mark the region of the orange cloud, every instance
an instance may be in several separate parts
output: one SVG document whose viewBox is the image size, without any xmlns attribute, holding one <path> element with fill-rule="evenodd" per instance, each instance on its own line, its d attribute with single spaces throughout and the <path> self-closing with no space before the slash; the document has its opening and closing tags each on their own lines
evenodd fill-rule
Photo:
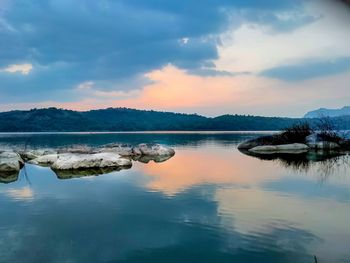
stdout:
<svg viewBox="0 0 350 263">
<path fill-rule="evenodd" d="M 79 97 L 84 97 L 81 101 L 65 102 L 46 101 L 39 103 L 11 104 L 4 104 L 0 105 L 1 110 L 12 109 L 26 109 L 36 107 L 57 107 L 82 111 L 86 110 L 113 107 L 126 107 L 144 109 L 164 110 L 181 112 L 198 113 L 208 115 L 218 115 L 229 113 L 280 116 L 301 116 L 308 110 L 324 106 L 326 102 L 328 107 L 339 107 L 345 105 L 350 98 L 347 88 L 350 78 L 350 72 L 301 82 L 292 83 L 251 75 L 227 76 L 200 76 L 194 75 L 170 65 L 151 72 L 145 75 L 153 82 L 140 89 L 136 89 L 125 92 L 120 90 L 106 91 L 101 90 L 87 82 L 73 91 L 79 93 Z"/>
<path fill-rule="evenodd" d="M 138 107 L 143 107 L 146 105 L 152 105 L 152 107 L 169 109 L 178 108 L 186 108 L 206 106 L 206 107 L 215 106 L 225 103 L 230 103 L 239 98 L 239 88 L 232 77 L 204 77 L 187 74 L 185 71 L 178 69 L 172 66 L 168 66 L 162 69 L 152 72 L 146 75 L 150 79 L 155 82 L 145 87 L 140 95 L 140 97 L 123 101 L 126 105 L 132 105 Z"/>
</svg>

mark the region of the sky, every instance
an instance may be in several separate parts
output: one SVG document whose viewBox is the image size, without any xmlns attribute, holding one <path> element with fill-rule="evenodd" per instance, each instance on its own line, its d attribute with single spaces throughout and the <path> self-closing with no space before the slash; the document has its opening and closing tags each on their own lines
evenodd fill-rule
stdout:
<svg viewBox="0 0 350 263">
<path fill-rule="evenodd" d="M 0 111 L 49 107 L 84 110 L 112 107 L 125 107 L 200 114 L 210 116 L 225 114 L 251 114 L 255 115 L 301 117 L 308 111 L 322 107 L 337 108 L 350 104 L 350 7 L 341 1 L 331 0 L 169 0 L 38 0 L 34 1 L 20 0 L 0 0 Z"/>
</svg>

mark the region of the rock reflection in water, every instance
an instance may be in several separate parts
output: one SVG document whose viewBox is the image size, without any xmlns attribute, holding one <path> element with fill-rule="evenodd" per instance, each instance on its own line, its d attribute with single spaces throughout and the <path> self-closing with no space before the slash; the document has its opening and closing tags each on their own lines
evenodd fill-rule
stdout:
<svg viewBox="0 0 350 263">
<path fill-rule="evenodd" d="M 55 173 L 58 179 L 69 179 L 82 177 L 91 176 L 97 176 L 114 172 L 117 172 L 123 170 L 132 168 L 130 167 L 125 166 L 127 167 L 112 167 L 88 169 L 65 170 L 54 170 Z M 137 161 L 143 163 L 149 163 L 150 161 L 154 161 L 155 163 L 159 163 L 164 162 L 171 158 L 173 156 L 142 156 L 137 158 L 137 157 L 133 158 L 134 161 Z"/>
<path fill-rule="evenodd" d="M 0 175 L 0 183 L 11 183 L 17 181 L 19 174 L 19 172 L 1 172 Z"/>
<path fill-rule="evenodd" d="M 134 160 L 143 163 L 149 163 L 150 161 L 154 161 L 156 163 L 161 163 L 166 161 L 173 157 L 174 156 L 137 156 L 132 159 Z"/>
<path fill-rule="evenodd" d="M 68 179 L 84 177 L 91 176 L 97 176 L 114 172 L 117 172 L 124 169 L 129 169 L 130 167 L 118 167 L 114 168 L 96 168 L 86 169 L 66 170 L 53 170 L 56 175 L 58 179 Z"/>
<path fill-rule="evenodd" d="M 276 161 L 284 167 L 293 169 L 293 171 L 298 172 L 308 172 L 312 168 L 317 166 L 321 175 L 325 177 L 333 173 L 340 167 L 350 167 L 350 157 L 349 152 L 330 151 L 310 151 L 296 154 L 294 153 L 255 153 L 251 151 L 245 150 L 239 150 L 245 154 L 259 159 L 264 160 Z"/>
<path fill-rule="evenodd" d="M 64 170 L 52 170 L 56 175 L 58 179 L 70 179 L 91 176 L 97 176 L 111 173 L 120 171 L 125 169 L 129 169 L 132 167 L 123 166 L 125 167 L 117 167 L 95 168 L 84 169 Z M 167 161 L 174 156 L 138 156 L 138 157 L 131 158 L 135 161 L 146 164 L 152 161 L 155 163 L 161 163 Z M 0 175 L 0 183 L 11 183 L 17 181 L 20 173 L 19 172 L 11 173 L 3 173 L 3 171 Z M 46 167 L 49 168 L 49 166 Z"/>
</svg>

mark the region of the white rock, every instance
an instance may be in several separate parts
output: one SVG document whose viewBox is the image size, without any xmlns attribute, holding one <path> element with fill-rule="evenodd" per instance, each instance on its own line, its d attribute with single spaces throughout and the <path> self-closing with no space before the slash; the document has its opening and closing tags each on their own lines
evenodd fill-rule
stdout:
<svg viewBox="0 0 350 263">
<path fill-rule="evenodd" d="M 295 143 L 291 144 L 286 144 L 278 145 L 276 146 L 278 151 L 291 151 L 296 150 L 294 151 L 308 150 L 309 148 L 306 144 L 298 143 Z"/>
<path fill-rule="evenodd" d="M 33 164 L 42 165 L 48 165 L 52 164 L 57 161 L 58 157 L 58 155 L 56 154 L 48 154 L 50 155 L 46 155 L 40 156 L 34 159 L 29 161 L 29 163 Z"/>
<path fill-rule="evenodd" d="M 28 160 L 32 160 L 37 158 L 41 156 L 54 154 L 58 153 L 54 150 L 50 149 L 38 149 L 40 150 L 35 150 L 21 151 L 19 152 L 23 159 Z"/>
<path fill-rule="evenodd" d="M 260 137 L 243 142 L 238 145 L 238 149 L 247 150 L 254 148 L 254 147 L 263 146 L 262 143 L 263 141 L 267 142 L 275 140 L 274 139 L 274 135 L 270 135 L 266 136 Z"/>
<path fill-rule="evenodd" d="M 24 164 L 24 162 L 20 156 L 20 155 L 14 152 L 9 151 L 5 151 L 0 153 L 0 172 L 18 172 Z"/>
<path fill-rule="evenodd" d="M 90 147 L 86 145 L 75 145 L 71 147 L 64 147 L 59 149 L 58 152 L 60 154 L 66 153 L 83 154 L 91 154 L 96 153 L 99 151 L 94 148 Z"/>
<path fill-rule="evenodd" d="M 132 156 L 134 155 L 132 146 L 128 144 L 110 144 L 108 145 L 103 146 L 105 147 L 100 148 L 98 152 L 102 153 L 104 152 L 109 153 L 113 153 L 118 154 L 122 156 Z"/>
<path fill-rule="evenodd" d="M 276 146 L 268 145 L 264 145 L 262 146 L 258 146 L 254 147 L 251 149 L 249 149 L 249 151 L 254 152 L 275 152 L 277 151 L 277 147 Z"/>
<path fill-rule="evenodd" d="M 169 147 L 158 144 L 139 144 L 138 147 L 142 155 L 157 156 L 173 156 L 175 153 L 174 149 L 173 149 Z"/>
<path fill-rule="evenodd" d="M 73 154 L 67 153 L 65 154 L 59 154 L 57 160 L 52 164 L 51 168 L 58 170 L 66 170 L 96 168 L 119 167 L 130 167 L 132 164 L 130 160 L 121 157 L 120 155 L 112 153 L 83 154 Z"/>
<path fill-rule="evenodd" d="M 251 149 L 248 151 L 259 153 L 299 153 L 308 151 L 309 147 L 307 145 L 299 143 L 296 143 L 292 144 L 274 145 L 270 145 L 258 146 Z"/>
</svg>

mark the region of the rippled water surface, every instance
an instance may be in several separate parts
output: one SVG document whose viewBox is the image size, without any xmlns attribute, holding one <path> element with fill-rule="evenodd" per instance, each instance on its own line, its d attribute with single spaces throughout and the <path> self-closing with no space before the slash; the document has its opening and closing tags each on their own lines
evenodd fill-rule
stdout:
<svg viewBox="0 0 350 263">
<path fill-rule="evenodd" d="M 21 172 L 17 181 L 8 184 L 0 183 L 0 262 L 316 262 L 350 262 L 350 172 L 348 154 L 327 160 L 309 162 L 277 159 L 265 160 L 243 154 L 237 150 L 237 143 L 259 135 L 255 133 L 240 133 L 168 134 L 155 134 L 0 134 L 0 147 L 54 147 L 75 144 L 99 145 L 114 142 L 134 143 L 149 142 L 163 143 L 174 147 L 177 155 L 162 163 L 146 163 L 134 162 L 132 168 L 108 174 L 61 180 L 50 169 L 27 164 Z"/>
</svg>

